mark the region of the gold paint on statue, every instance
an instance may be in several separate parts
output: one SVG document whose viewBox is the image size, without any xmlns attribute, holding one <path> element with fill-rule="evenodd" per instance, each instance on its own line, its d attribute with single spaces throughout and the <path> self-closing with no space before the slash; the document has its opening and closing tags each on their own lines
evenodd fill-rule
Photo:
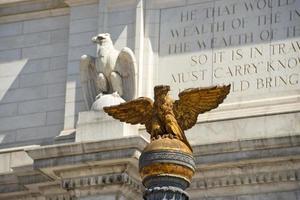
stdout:
<svg viewBox="0 0 300 200">
<path fill-rule="evenodd" d="M 179 93 L 179 100 L 173 101 L 173 100 L 168 93 L 171 87 L 167 86 L 156 86 L 154 89 L 154 103 L 150 98 L 142 97 L 119 105 L 108 107 L 104 107 L 104 111 L 115 118 L 123 122 L 134 124 L 144 124 L 148 133 L 151 135 L 151 141 L 144 150 L 142 155 L 151 155 L 153 156 L 146 165 L 140 168 L 140 174 L 143 180 L 147 178 L 164 176 L 171 177 L 178 177 L 183 179 L 190 183 L 194 172 L 194 168 L 193 163 L 188 163 L 191 161 L 180 161 L 176 163 L 176 157 L 172 160 L 156 157 L 157 153 L 164 153 L 167 155 L 175 155 L 179 158 L 182 156 L 193 158 L 192 153 L 192 149 L 183 131 L 189 129 L 196 124 L 198 115 L 215 108 L 225 99 L 230 89 L 230 85 L 227 86 L 220 86 L 205 88 L 197 88 L 184 90 L 183 92 Z"/>
<path fill-rule="evenodd" d="M 154 163 L 154 164 L 144 167 L 140 172 L 142 179 L 144 179 L 150 176 L 161 176 L 170 175 L 179 177 L 183 178 L 187 181 L 190 182 L 194 173 L 194 171 L 189 168 L 177 164 L 165 163 Z"/>
<path fill-rule="evenodd" d="M 165 151 L 163 150 L 170 151 L 177 151 L 182 152 L 187 154 L 192 155 L 192 152 L 188 146 L 183 142 L 181 140 L 173 139 L 166 137 L 164 138 L 162 138 L 151 141 L 152 142 L 148 145 L 146 147 L 143 152 L 160 151 Z"/>
<path fill-rule="evenodd" d="M 123 122 L 126 122 L 132 124 L 144 124 L 148 133 L 150 133 L 152 142 L 160 138 L 173 138 L 184 142 L 192 153 L 192 149 L 183 131 L 191 128 L 196 124 L 198 115 L 215 108 L 225 99 L 230 90 L 230 85 L 226 86 L 218 86 L 203 88 L 197 88 L 187 89 L 179 93 L 179 100 L 174 101 L 168 93 L 170 90 L 169 86 L 162 85 L 154 87 L 154 102 L 149 98 L 145 97 L 141 97 L 137 99 L 114 106 L 108 107 L 104 107 L 104 111 L 113 117 Z M 164 148 L 164 142 L 162 142 L 160 147 Z"/>
</svg>

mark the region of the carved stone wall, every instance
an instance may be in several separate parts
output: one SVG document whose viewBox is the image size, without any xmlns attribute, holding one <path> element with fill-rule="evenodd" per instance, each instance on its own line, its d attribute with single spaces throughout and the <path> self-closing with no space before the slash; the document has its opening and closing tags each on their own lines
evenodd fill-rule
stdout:
<svg viewBox="0 0 300 200">
<path fill-rule="evenodd" d="M 104 137 L 84 137 L 84 141 L 75 142 L 79 112 L 86 111 L 79 79 L 79 61 L 82 54 L 96 55 L 96 47 L 90 39 L 98 33 L 109 32 L 117 50 L 127 45 L 134 51 L 138 65 L 138 96 L 153 96 L 153 85 L 161 83 L 170 84 L 175 94 L 180 89 L 226 83 L 231 83 L 233 91 L 221 107 L 199 117 L 196 127 L 186 133 L 193 148 L 196 161 L 196 173 L 188 192 L 193 200 L 270 200 L 279 199 L 300 200 L 299 161 L 300 149 L 299 145 L 300 125 L 299 76 L 300 0 L 211 0 L 205 1 L 197 0 L 46 0 L 39 2 L 32 0 L 1 0 L 0 5 L 0 199 L 48 200 L 79 199 L 140 199 L 143 189 L 138 172 L 137 160 L 148 139 L 144 126 L 140 127 L 137 136 L 110 139 L 110 132 L 94 132 Z"/>
<path fill-rule="evenodd" d="M 11 167 L 12 172 L 0 175 L 0 199 L 85 199 L 102 198 L 106 195 L 119 199 L 142 199 L 143 188 L 138 170 L 138 159 L 147 141 L 138 135 L 134 137 L 114 140 L 64 144 L 45 147 L 32 147 L 24 151 L 19 151 L 24 155 L 29 154 L 27 164 Z M 196 161 L 196 172 L 193 178 L 191 185 L 187 191 L 192 199 L 230 199 L 234 200 L 255 199 L 265 199 L 270 200 L 284 198 L 291 200 L 299 199 L 300 167 L 299 153 L 300 149 L 300 140 L 299 136 L 287 137 L 205 145 L 194 146 L 194 153 Z"/>
</svg>

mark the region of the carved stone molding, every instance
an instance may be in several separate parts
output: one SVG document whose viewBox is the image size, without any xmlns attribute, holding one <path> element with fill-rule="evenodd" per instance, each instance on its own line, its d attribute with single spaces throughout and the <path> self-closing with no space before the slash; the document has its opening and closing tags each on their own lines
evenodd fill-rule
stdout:
<svg viewBox="0 0 300 200">
<path fill-rule="evenodd" d="M 46 200 L 74 200 L 76 199 L 72 197 L 68 194 L 62 194 L 58 195 L 48 196 L 47 195 Z"/>
<path fill-rule="evenodd" d="M 116 195 L 119 194 L 126 197 L 126 199 L 139 199 L 142 195 L 142 186 L 140 182 L 125 172 L 120 172 L 122 173 L 105 174 L 80 177 L 69 178 L 61 180 L 61 186 L 64 190 L 68 191 L 71 196 L 69 197 L 79 198 L 89 196 L 99 195 L 106 194 L 112 194 Z"/>
<path fill-rule="evenodd" d="M 141 198 L 143 189 L 138 173 L 138 159 L 142 150 L 148 144 L 142 137 L 132 137 L 115 140 L 73 143 L 31 148 L 25 151 L 34 159 L 34 164 L 28 163 L 24 166 L 19 166 L 9 173 L 0 175 L 0 199 L 9 200 L 13 199 L 36 200 L 73 200 L 79 197 L 85 197 L 91 195 L 100 195 L 104 193 L 113 193 L 124 194 L 127 198 L 136 200 Z M 188 192 L 192 199 L 236 195 L 245 195 L 257 193 L 261 194 L 270 192 L 289 191 L 299 189 L 300 181 L 300 135 L 274 138 L 230 142 L 217 144 L 199 145 L 194 147 L 194 152 L 196 159 L 196 171 Z M 161 158 L 165 158 L 164 155 L 157 155 Z"/>
<path fill-rule="evenodd" d="M 199 179 L 194 179 L 192 183 L 191 184 L 191 188 L 204 189 L 214 188 L 225 187 L 230 187 L 244 185 L 254 185 L 266 183 L 269 183 L 288 182 L 288 181 L 293 182 L 300 181 L 300 169 L 296 170 L 289 170 L 285 171 L 269 172 L 261 173 L 249 174 L 235 175 L 219 177 L 211 177 Z"/>
<path fill-rule="evenodd" d="M 126 185 L 136 191 L 141 191 L 142 189 L 141 184 L 136 180 L 130 176 L 126 173 L 117 173 L 113 174 L 110 174 L 94 176 L 79 177 L 75 178 L 67 179 L 62 180 L 61 187 L 67 190 L 71 190 L 77 188 L 93 186 L 101 186 L 117 184 L 118 185 Z"/>
</svg>

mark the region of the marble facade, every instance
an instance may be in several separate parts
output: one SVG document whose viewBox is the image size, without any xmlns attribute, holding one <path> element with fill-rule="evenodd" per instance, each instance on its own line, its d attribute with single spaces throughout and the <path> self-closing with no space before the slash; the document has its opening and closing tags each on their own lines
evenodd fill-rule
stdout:
<svg viewBox="0 0 300 200">
<path fill-rule="evenodd" d="M 197 125 L 186 134 L 193 147 L 196 161 L 196 174 L 188 191 L 192 200 L 270 200 L 279 199 L 300 200 L 300 56 L 300 0 L 123 0 L 47 0 L 38 2 L 31 0 L 1 0 L 0 5 L 0 199 L 49 200 L 76 199 L 91 200 L 98 199 L 109 200 L 142 199 L 143 188 L 138 172 L 138 158 L 149 140 L 144 127 L 126 127 L 88 110 L 85 105 L 80 84 L 79 69 L 80 57 L 84 54 L 95 56 L 97 51 L 90 38 L 100 33 L 109 32 L 117 50 L 126 46 L 133 50 L 137 60 L 138 96 L 153 96 L 153 86 L 157 84 L 170 84 L 175 94 L 184 88 L 226 83 L 232 83 L 232 93 L 218 109 L 200 116 Z"/>
</svg>

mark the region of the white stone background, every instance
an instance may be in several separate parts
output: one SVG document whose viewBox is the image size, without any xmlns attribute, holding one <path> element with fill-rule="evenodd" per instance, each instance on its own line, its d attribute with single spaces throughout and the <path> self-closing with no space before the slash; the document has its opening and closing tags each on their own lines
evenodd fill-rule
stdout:
<svg viewBox="0 0 300 200">
<path fill-rule="evenodd" d="M 96 47 L 91 41 L 91 37 L 102 32 L 109 32 L 117 49 L 127 46 L 135 52 L 139 66 L 138 73 L 138 92 L 139 96 L 153 96 L 153 85 L 158 82 L 156 75 L 159 71 L 160 62 L 159 53 L 159 29 L 161 9 L 198 5 L 205 1 L 185 0 L 174 0 L 160 1 L 156 0 L 138 1 L 131 0 L 123 1 L 99 1 L 93 0 L 78 4 L 74 1 L 68 1 L 69 7 L 67 13 L 32 19 L 19 19 L 8 21 L 2 17 L 0 21 L 0 106 L 0 139 L 2 148 L 8 146 L 50 142 L 62 131 L 68 133 L 74 132 L 79 112 L 88 110 L 84 104 L 80 86 L 79 73 L 79 60 L 81 55 L 86 54 L 95 56 Z M 192 144 L 216 143 L 226 141 L 232 141 L 256 138 L 282 136 L 299 134 L 300 130 L 299 101 L 299 90 L 295 90 L 293 98 L 277 98 L 276 102 L 271 97 L 265 101 L 252 101 L 227 103 L 219 109 L 199 117 L 199 124 L 186 133 Z M 139 132 L 144 134 L 146 130 L 142 128 Z"/>
<path fill-rule="evenodd" d="M 28 143 L 39 143 L 52 141 L 55 136 L 62 130 L 63 125 L 65 102 L 65 88 L 67 76 L 67 62 L 69 30 L 69 15 L 59 16 L 0 24 L 0 142 L 4 147 L 13 143 L 21 143 L 18 145 L 24 145 Z"/>
<path fill-rule="evenodd" d="M 155 75 L 159 66 L 159 35 L 160 9 L 189 6 L 205 2 L 205 0 L 145 0 L 141 6 L 140 1 L 128 0 L 89 0 L 82 1 L 76 0 L 68 0 L 69 8 L 63 8 L 64 12 L 53 12 L 47 15 L 39 14 L 23 16 L 0 17 L 0 148 L 4 148 L 32 144 L 51 143 L 55 136 L 59 135 L 61 131 L 70 132 L 74 131 L 77 120 L 78 112 L 86 111 L 81 92 L 79 77 L 79 59 L 82 54 L 88 54 L 94 56 L 96 52 L 96 46 L 91 43 L 91 37 L 100 32 L 110 32 L 116 47 L 120 49 L 126 45 L 135 51 L 139 65 L 139 95 L 153 96 L 153 86 L 157 80 Z M 269 138 L 280 136 L 299 135 L 300 131 L 299 96 L 292 99 L 271 99 L 263 102 L 251 101 L 244 104 L 239 102 L 222 106 L 217 111 L 206 114 L 199 117 L 199 122 L 187 135 L 192 144 L 220 143 L 228 141 L 235 141 L 258 138 Z M 217 200 L 266 200 L 282 199 L 295 200 L 300 198 L 297 186 L 298 182 L 294 181 L 292 187 L 274 183 L 267 185 L 258 183 L 250 186 L 215 188 L 211 189 L 214 196 L 199 189 L 200 183 L 196 188 L 192 188 L 194 196 L 190 199 Z M 27 168 L 32 165 L 32 159 L 21 148 L 11 150 L 3 149 L 0 156 L 0 172 L 6 175 L 21 166 Z M 294 160 L 289 160 L 280 168 L 273 165 L 266 167 L 265 171 L 272 172 L 291 168 L 290 163 Z M 85 197 L 80 199 L 115 199 L 114 195 L 104 195 Z M 83 176 L 77 171 L 67 169 L 63 172 L 68 172 L 77 176 Z M 76 150 L 70 143 L 70 148 L 57 153 L 67 153 Z M 235 176 L 235 171 L 221 171 L 227 176 Z M 235 165 L 236 170 L 246 174 L 245 169 Z M 207 173 L 197 172 L 198 177 L 206 178 Z M 257 171 L 250 165 L 248 170 L 255 175 Z M 85 171 L 90 169 L 92 163 L 86 163 Z M 220 152 L 219 145 L 213 145 L 215 151 Z M 239 152 L 246 157 L 250 150 Z M 264 159 L 257 165 L 265 166 Z M 290 151 L 284 145 L 282 152 Z M 213 176 L 221 175 L 212 170 Z M 255 144 L 251 144 L 251 150 L 255 149 Z M 144 134 L 145 130 L 141 128 L 140 133 Z M 266 145 L 273 144 L 271 139 Z M 145 17 L 143 22 L 141 16 Z M 102 147 L 96 143 L 97 147 Z"/>
<path fill-rule="evenodd" d="M 234 94 L 228 97 L 223 104 L 218 109 L 199 116 L 198 120 L 199 122 L 196 126 L 186 132 L 188 137 L 192 144 L 198 144 L 217 143 L 227 141 L 234 141 L 258 138 L 265 138 L 299 134 L 299 126 L 300 122 L 299 113 L 299 84 L 293 87 L 274 89 L 269 89 L 262 91 L 253 91 L 242 94 Z M 173 71 L 183 71 L 187 69 L 186 57 L 192 53 L 178 54 L 166 58 L 164 55 L 159 53 L 160 49 L 167 49 L 166 45 L 170 42 L 166 31 L 173 27 L 177 27 L 176 20 L 171 17 L 180 15 L 180 11 L 189 8 L 202 8 L 210 4 L 217 5 L 226 5 L 226 3 L 235 3 L 240 4 L 248 1 L 216 1 L 166 1 L 158 3 L 157 1 L 147 1 L 146 5 L 145 24 L 145 51 L 144 64 L 145 67 L 149 63 L 149 69 L 153 69 L 151 77 L 154 83 L 165 83 L 172 84 L 170 81 L 170 75 Z M 288 6 L 288 8 L 281 8 L 281 12 L 285 14 L 291 7 L 298 8 L 300 4 L 300 0 L 296 0 L 293 6 Z M 194 84 L 181 85 L 187 87 L 197 87 L 200 85 Z M 271 26 L 286 26 L 285 22 Z M 299 66 L 294 70 L 295 74 L 300 72 Z M 299 20 L 291 23 L 299 26 Z M 257 26 L 246 30 L 257 30 Z M 263 11 L 263 14 L 271 13 L 270 8 L 268 12 Z M 179 87 L 173 83 L 173 89 Z M 243 12 L 240 16 L 249 15 Z M 284 39 L 280 34 L 280 40 Z M 226 20 L 227 16 L 222 18 Z M 211 65 L 206 68 L 211 68 Z M 196 54 L 202 52 L 198 51 Z M 259 1 L 255 0 L 254 3 Z M 147 52 L 149 56 L 146 56 Z"/>
</svg>

